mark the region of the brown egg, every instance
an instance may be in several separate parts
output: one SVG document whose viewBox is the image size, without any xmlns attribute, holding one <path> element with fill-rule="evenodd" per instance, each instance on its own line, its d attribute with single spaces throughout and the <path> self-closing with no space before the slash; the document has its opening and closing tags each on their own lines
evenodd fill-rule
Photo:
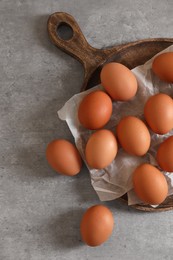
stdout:
<svg viewBox="0 0 173 260">
<path fill-rule="evenodd" d="M 169 172 L 173 172 L 173 136 L 169 136 L 165 141 L 161 143 L 158 149 L 156 158 L 159 165 L 163 170 Z"/>
<path fill-rule="evenodd" d="M 173 83 L 173 52 L 166 52 L 168 53 L 163 53 L 157 56 L 154 60 L 152 64 L 152 68 L 154 72 L 161 80 L 171 83 Z"/>
<path fill-rule="evenodd" d="M 112 99 L 121 101 L 125 101 L 129 100 L 134 97 L 137 91 L 137 81 L 135 75 L 125 66 L 119 63 L 112 62 L 107 64 L 102 68 L 100 76 L 101 80 L 101 83 L 105 89 L 112 98 Z"/>
<path fill-rule="evenodd" d="M 110 210 L 106 207 L 102 205 L 97 205 L 90 207 L 84 214 L 81 221 L 80 228 L 81 236 L 83 241 L 88 245 L 94 247 L 94 246 L 98 246 L 105 242 L 110 236 L 112 233 L 114 225 L 114 221 L 113 216 Z"/>
<path fill-rule="evenodd" d="M 167 196 L 168 194 L 168 185 L 166 179 L 162 173 L 155 167 L 149 164 L 143 164 L 139 166 L 138 166 L 134 172 L 133 173 L 133 180 L 134 190 L 137 196 L 145 203 L 152 205 L 157 205 L 163 202 Z"/>
<path fill-rule="evenodd" d="M 118 148 L 117 143 L 116 137 L 114 135 L 110 130 L 102 129 L 103 130 L 98 130 L 91 135 L 86 145 L 85 154 L 88 165 L 92 168 L 100 169 L 104 168 L 110 164 L 114 159 L 116 156 Z"/>
<path fill-rule="evenodd" d="M 90 129 L 98 129 L 103 127 L 109 120 L 111 116 L 112 112 L 112 103 L 111 99 L 105 92 L 97 90 L 92 92 L 86 96 L 84 97 L 79 106 L 78 113 L 78 117 L 80 122 L 85 128 Z"/>
<path fill-rule="evenodd" d="M 139 118 L 132 116 L 127 116 L 123 118 L 122 118 L 118 124 L 117 127 L 116 131 L 117 133 L 118 139 L 121 145 L 126 152 L 133 155 L 142 156 L 147 153 L 148 150 L 150 146 L 150 135 L 148 129 L 144 123 Z"/>
<path fill-rule="evenodd" d="M 77 149 L 73 144 L 66 140 L 62 139 L 57 139 L 59 140 L 54 140 L 48 144 L 46 151 L 46 157 L 48 162 L 53 169 L 59 173 L 66 175 L 71 176 L 78 174 L 80 172 L 82 165 L 82 161 L 79 153 Z"/>
<path fill-rule="evenodd" d="M 160 93 L 150 97 L 146 103 L 144 109 L 144 115 L 146 120 L 152 131 L 158 134 L 165 134 L 169 132 L 173 127 L 173 101 L 171 97 L 165 94 Z"/>
</svg>

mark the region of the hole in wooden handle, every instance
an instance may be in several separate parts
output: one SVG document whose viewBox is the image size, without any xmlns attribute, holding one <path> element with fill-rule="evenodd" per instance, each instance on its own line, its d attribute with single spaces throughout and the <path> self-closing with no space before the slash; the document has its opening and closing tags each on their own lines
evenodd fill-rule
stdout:
<svg viewBox="0 0 173 260">
<path fill-rule="evenodd" d="M 68 24 L 64 22 L 61 22 L 57 27 L 56 32 L 58 37 L 63 40 L 67 41 L 73 38 L 74 32 L 71 26 Z"/>
</svg>

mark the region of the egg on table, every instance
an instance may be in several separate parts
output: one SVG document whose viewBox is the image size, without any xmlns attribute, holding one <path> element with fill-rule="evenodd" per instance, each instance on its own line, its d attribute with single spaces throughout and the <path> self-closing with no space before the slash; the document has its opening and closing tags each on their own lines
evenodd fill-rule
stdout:
<svg viewBox="0 0 173 260">
<path fill-rule="evenodd" d="M 136 78 L 134 74 L 125 66 L 119 63 L 113 62 L 112 62 L 103 66 L 100 76 L 102 85 L 110 96 L 111 96 L 113 100 L 126 101 L 131 99 L 136 95 L 137 89 L 138 87 Z"/>
<path fill-rule="evenodd" d="M 106 207 L 102 205 L 96 205 L 91 207 L 84 213 L 80 225 L 80 229 L 82 240 L 88 245 L 93 247 L 98 246 L 105 242 L 109 238 L 112 233 L 114 225 L 114 219 L 111 211 Z"/>
<path fill-rule="evenodd" d="M 70 142 L 66 140 L 62 139 L 57 139 L 49 143 L 46 149 L 46 157 L 49 164 L 56 172 L 69 176 L 73 176 L 79 173 L 81 169 L 82 165 L 82 160 L 80 155 L 76 147 Z"/>
</svg>

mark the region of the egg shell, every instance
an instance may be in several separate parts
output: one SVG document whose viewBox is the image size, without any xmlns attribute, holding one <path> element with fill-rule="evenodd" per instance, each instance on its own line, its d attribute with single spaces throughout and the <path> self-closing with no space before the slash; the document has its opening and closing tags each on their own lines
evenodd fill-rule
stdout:
<svg viewBox="0 0 173 260">
<path fill-rule="evenodd" d="M 158 163 L 162 170 L 169 172 L 173 172 L 173 136 L 171 136 L 169 137 L 161 143 L 158 149 L 156 157 Z"/>
<path fill-rule="evenodd" d="M 80 172 L 82 165 L 82 161 L 79 153 L 77 149 L 73 144 L 66 140 L 62 139 L 56 139 L 58 140 L 54 140 L 48 144 L 46 151 L 46 157 L 49 164 L 55 171 L 61 174 L 72 176 L 77 174 Z"/>
<path fill-rule="evenodd" d="M 104 129 L 100 129 L 102 130 L 98 130 L 95 132 L 90 136 L 86 145 L 85 152 L 86 160 L 88 164 L 91 168 L 101 169 L 106 167 L 107 166 L 113 161 L 116 156 L 118 149 L 117 141 L 115 136 L 110 130 Z"/>
<path fill-rule="evenodd" d="M 113 100 L 126 101 L 131 99 L 136 95 L 137 89 L 137 81 L 135 75 L 125 66 L 119 63 L 113 62 L 107 64 L 102 68 L 100 76 L 102 85 L 108 93 L 112 98 Z"/>
<path fill-rule="evenodd" d="M 156 57 L 153 62 L 152 64 L 152 68 L 155 74 L 162 80 L 166 82 L 173 83 L 173 52 L 166 52 L 168 53 L 163 53 L 157 56 Z"/>
<path fill-rule="evenodd" d="M 144 107 L 144 115 L 146 120 L 152 131 L 158 134 L 165 134 L 169 132 L 173 127 L 173 101 L 171 97 L 166 94 L 160 93 L 150 97 L 147 101 Z"/>
<path fill-rule="evenodd" d="M 132 155 L 141 156 L 142 156 L 147 153 L 148 150 L 150 146 L 151 137 L 147 127 L 146 126 L 143 121 L 136 117 L 132 116 L 127 116 L 123 118 L 122 118 L 118 124 L 116 130 L 118 139 L 121 145 L 126 152 Z"/>
<path fill-rule="evenodd" d="M 112 233 L 114 225 L 114 219 L 112 214 L 110 210 L 106 207 L 102 205 L 96 205 L 91 207 L 84 213 L 84 214 L 81 221 L 80 228 L 81 236 L 83 241 L 88 245 L 93 247 L 98 246 L 105 242 L 109 238 Z"/>
<path fill-rule="evenodd" d="M 165 176 L 155 167 L 149 164 L 143 164 L 139 166 L 138 166 L 133 173 L 133 180 L 134 190 L 137 196 L 145 203 L 152 205 L 157 205 L 163 202 L 166 198 L 168 194 L 168 185 Z"/>
<path fill-rule="evenodd" d="M 78 111 L 78 118 L 80 122 L 85 128 L 90 129 L 98 129 L 103 127 L 109 120 L 111 116 L 112 112 L 112 101 L 111 99 L 105 92 L 97 90 L 90 93 L 86 96 L 84 97 L 79 106 Z"/>
</svg>

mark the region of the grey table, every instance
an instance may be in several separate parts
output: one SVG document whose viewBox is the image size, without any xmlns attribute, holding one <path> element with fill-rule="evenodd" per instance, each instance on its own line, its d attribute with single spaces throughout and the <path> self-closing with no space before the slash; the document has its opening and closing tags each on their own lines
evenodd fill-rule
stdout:
<svg viewBox="0 0 173 260">
<path fill-rule="evenodd" d="M 58 119 L 57 112 L 70 97 L 80 91 L 83 77 L 83 70 L 79 63 L 59 50 L 50 43 L 46 29 L 47 16 L 56 11 L 64 11 L 72 14 L 77 20 L 90 44 L 98 48 L 150 37 L 173 37 L 173 0 L 155 0 L 151 1 L 123 0 L 97 0 L 93 1 L 71 0 L 27 0 L 0 0 L 0 7 L 0 135 L 1 139 L 0 148 L 0 260 L 53 260 L 118 259 L 123 260 L 130 259 L 134 260 L 141 259 L 172 259 L 173 249 L 173 212 L 167 212 L 154 214 L 135 211 L 118 201 L 105 203 L 113 212 L 115 220 L 115 228 L 112 236 L 102 247 L 92 248 L 85 246 L 81 241 L 79 230 L 79 225 L 82 214 L 87 208 L 95 204 L 100 203 L 96 194 L 91 185 L 87 168 L 83 166 L 81 174 L 73 178 L 69 178 L 56 174 L 48 165 L 45 159 L 45 148 L 50 141 L 56 138 L 65 138 L 74 141 L 66 124 Z"/>
</svg>

